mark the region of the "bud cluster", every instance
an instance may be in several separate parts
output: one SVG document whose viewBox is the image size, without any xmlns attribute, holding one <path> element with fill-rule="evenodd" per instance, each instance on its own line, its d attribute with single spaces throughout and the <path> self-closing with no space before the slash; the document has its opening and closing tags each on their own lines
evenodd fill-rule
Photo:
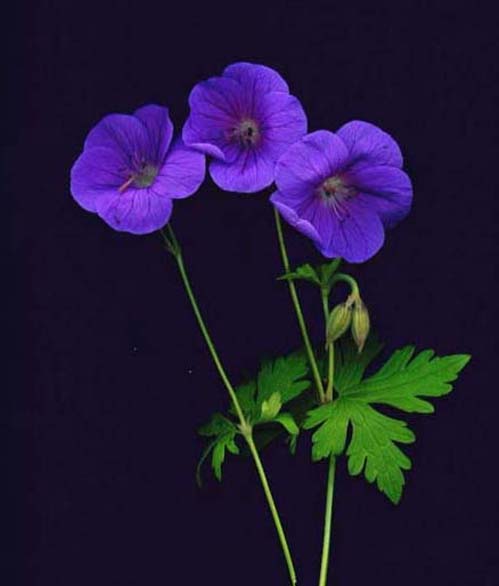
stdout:
<svg viewBox="0 0 499 586">
<path fill-rule="evenodd" d="M 370 320 L 368 311 L 357 290 L 349 295 L 346 301 L 335 306 L 331 312 L 328 321 L 326 335 L 326 344 L 329 345 L 333 343 L 345 334 L 350 327 L 352 335 L 359 352 L 362 352 L 370 330 Z"/>
</svg>

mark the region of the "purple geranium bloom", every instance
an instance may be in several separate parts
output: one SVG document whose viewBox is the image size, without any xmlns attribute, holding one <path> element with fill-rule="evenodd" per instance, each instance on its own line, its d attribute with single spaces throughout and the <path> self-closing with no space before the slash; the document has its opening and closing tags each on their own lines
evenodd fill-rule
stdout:
<svg viewBox="0 0 499 586">
<path fill-rule="evenodd" d="M 139 109 L 132 115 L 112 114 L 105 117 L 91 130 L 86 139 L 83 152 L 73 166 L 71 173 L 71 191 L 74 198 L 84 209 L 96 213 L 114 229 L 135 234 L 146 234 L 163 227 L 171 216 L 173 199 L 188 197 L 196 191 L 204 179 L 205 163 L 203 155 L 185 146 L 180 138 L 172 144 L 173 128 L 167 108 L 149 104 Z"/>
<path fill-rule="evenodd" d="M 341 257 L 350 262 L 362 262 L 373 256 L 381 247 L 384 241 L 384 228 L 393 226 L 408 214 L 412 200 L 412 186 L 409 177 L 401 169 L 403 161 L 399 147 L 392 137 L 368 122 L 353 121 L 344 125 L 335 133 L 322 130 L 309 134 L 293 145 L 282 155 L 276 166 L 276 184 L 278 190 L 271 197 L 271 202 L 288 222 L 313 240 L 319 250 L 327 257 Z"/>
<path fill-rule="evenodd" d="M 307 130 L 307 119 L 299 100 L 289 94 L 288 85 L 277 72 L 266 66 L 247 63 L 237 63 L 227 67 L 221 77 L 215 77 L 196 85 L 191 92 L 189 99 L 191 111 L 183 130 L 184 143 L 214 157 L 209 168 L 214 182 L 224 190 L 248 193 L 259 191 L 273 183 L 275 163 L 288 146 L 303 136 Z"/>
</svg>

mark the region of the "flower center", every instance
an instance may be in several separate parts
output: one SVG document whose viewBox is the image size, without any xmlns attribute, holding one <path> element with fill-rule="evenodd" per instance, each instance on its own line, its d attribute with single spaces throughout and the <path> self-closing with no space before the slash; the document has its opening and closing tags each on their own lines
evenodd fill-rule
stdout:
<svg viewBox="0 0 499 586">
<path fill-rule="evenodd" d="M 140 172 L 135 176 L 134 182 L 135 186 L 142 188 L 143 187 L 149 187 L 154 181 L 158 173 L 158 169 L 154 166 L 149 164 L 145 164 L 142 168 Z"/>
<path fill-rule="evenodd" d="M 232 129 L 231 134 L 233 139 L 240 143 L 240 145 L 249 148 L 257 144 L 260 139 L 260 131 L 257 123 L 252 119 L 247 118 L 242 120 L 237 126 Z"/>
<path fill-rule="evenodd" d="M 149 187 L 153 183 L 156 178 L 158 170 L 154 165 L 144 163 L 141 166 L 139 171 L 133 174 L 119 187 L 118 191 L 121 193 L 125 191 L 129 186 L 134 185 L 135 187 L 142 188 Z"/>
<path fill-rule="evenodd" d="M 348 215 L 348 211 L 344 203 L 357 194 L 355 188 L 347 184 L 341 176 L 335 175 L 325 180 L 317 189 L 317 194 L 325 205 L 332 208 L 335 214 L 341 219 L 347 215 Z"/>
</svg>

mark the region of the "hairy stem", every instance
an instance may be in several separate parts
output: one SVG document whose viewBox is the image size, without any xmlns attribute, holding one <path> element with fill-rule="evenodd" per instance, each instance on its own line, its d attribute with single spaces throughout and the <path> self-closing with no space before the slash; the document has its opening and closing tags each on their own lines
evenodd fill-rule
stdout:
<svg viewBox="0 0 499 586">
<path fill-rule="evenodd" d="M 253 458 L 273 519 L 287 566 L 290 579 L 292 586 L 296 585 L 296 574 L 286 538 L 269 484 L 263 466 L 253 439 L 251 426 L 245 417 L 236 393 L 227 375 L 201 313 L 188 276 L 183 259 L 182 252 L 178 241 L 169 223 L 165 229 L 161 230 L 161 234 L 169 250 L 176 260 L 183 283 L 199 326 L 218 372 L 228 392 L 240 422 L 240 430 L 247 443 Z"/>
<path fill-rule="evenodd" d="M 294 282 L 290 279 L 288 283 L 289 290 L 306 350 L 312 373 L 317 391 L 319 401 L 322 403 L 325 397 L 324 387 L 321 378 L 314 352 L 310 340 L 300 303 Z M 278 239 L 283 266 L 286 273 L 290 273 L 290 266 L 286 247 L 284 239 L 281 221 L 278 212 L 274 208 L 274 213 Z"/>
</svg>

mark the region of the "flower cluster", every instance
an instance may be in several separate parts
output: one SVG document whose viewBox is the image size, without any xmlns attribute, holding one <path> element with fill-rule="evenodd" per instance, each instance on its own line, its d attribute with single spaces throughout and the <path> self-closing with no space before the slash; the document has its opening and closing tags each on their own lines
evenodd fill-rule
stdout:
<svg viewBox="0 0 499 586">
<path fill-rule="evenodd" d="M 255 193 L 275 183 L 276 189 L 269 200 L 286 221 L 311 239 L 324 256 L 342 258 L 351 262 L 362 262 L 373 256 L 384 243 L 384 228 L 393 226 L 409 212 L 412 200 L 411 181 L 402 169 L 402 156 L 395 139 L 374 125 L 359 121 L 348 122 L 335 133 L 321 130 L 307 134 L 307 118 L 299 100 L 289 93 L 288 85 L 278 73 L 269 67 L 247 63 L 236 63 L 226 68 L 221 75 L 196 84 L 189 97 L 190 113 L 179 138 L 173 139 L 173 127 L 167 108 L 151 105 L 140 108 L 132 115 L 113 114 L 105 117 L 89 132 L 83 151 L 71 170 L 71 189 L 73 197 L 84 209 L 96 213 L 114 229 L 135 234 L 146 234 L 162 228 L 170 219 L 173 199 L 188 197 L 197 191 L 205 176 L 205 156 L 210 156 L 209 171 L 214 182 L 222 189 L 238 193 Z"/>
</svg>

